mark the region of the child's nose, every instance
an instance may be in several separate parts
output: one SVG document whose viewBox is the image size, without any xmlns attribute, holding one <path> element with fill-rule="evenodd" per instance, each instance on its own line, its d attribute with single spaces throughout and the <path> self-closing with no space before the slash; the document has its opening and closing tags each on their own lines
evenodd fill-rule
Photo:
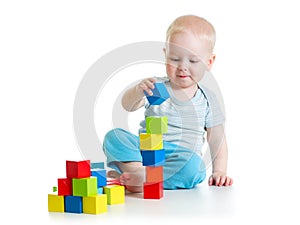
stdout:
<svg viewBox="0 0 300 225">
<path fill-rule="evenodd" d="M 179 63 L 178 66 L 178 70 L 183 71 L 187 71 L 187 66 L 185 62 L 183 61 Z"/>
</svg>

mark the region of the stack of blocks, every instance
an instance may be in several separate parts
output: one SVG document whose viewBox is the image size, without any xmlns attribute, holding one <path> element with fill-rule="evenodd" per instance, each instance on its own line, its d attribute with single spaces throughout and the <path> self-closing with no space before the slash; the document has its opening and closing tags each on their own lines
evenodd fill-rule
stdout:
<svg viewBox="0 0 300 225">
<path fill-rule="evenodd" d="M 143 165 L 146 169 L 146 181 L 143 186 L 143 191 L 144 199 L 161 199 L 163 196 L 163 166 L 165 162 L 165 151 L 163 147 L 163 134 L 167 132 L 168 124 L 168 118 L 165 116 L 160 117 L 156 116 L 147 116 L 146 119 L 146 133 L 140 133 L 139 137 L 140 139 L 140 148 L 143 161 Z M 169 95 L 166 88 L 163 83 L 155 83 L 155 88 L 152 90 L 153 94 L 151 96 L 144 92 L 147 98 L 150 105 L 159 105 L 169 98 Z"/>
<path fill-rule="evenodd" d="M 58 186 L 53 188 L 53 192 L 59 192 L 56 194 L 48 194 L 48 212 L 61 212 L 78 213 L 97 214 L 107 212 L 107 205 L 120 204 L 124 203 L 125 199 L 125 190 L 123 186 L 117 184 L 111 185 L 107 182 L 106 171 L 104 168 L 104 163 L 90 163 L 90 160 L 86 160 L 82 161 L 66 161 L 66 178 L 57 178 Z"/>
</svg>

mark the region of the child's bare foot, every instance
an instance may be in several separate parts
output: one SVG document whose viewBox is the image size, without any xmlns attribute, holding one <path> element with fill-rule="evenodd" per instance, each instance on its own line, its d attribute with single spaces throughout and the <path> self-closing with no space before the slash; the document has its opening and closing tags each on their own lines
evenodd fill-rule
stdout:
<svg viewBox="0 0 300 225">
<path fill-rule="evenodd" d="M 143 167 L 140 168 L 133 172 L 124 172 L 120 177 L 120 183 L 124 185 L 125 185 L 127 191 L 128 190 L 129 192 L 138 193 L 143 192 L 143 185 L 145 178 L 145 172 Z"/>
<path fill-rule="evenodd" d="M 140 162 L 118 162 L 118 166 L 119 168 L 123 173 L 121 174 L 116 171 L 112 170 L 107 172 L 107 177 L 115 179 L 119 181 L 121 185 L 124 185 L 127 191 L 135 193 L 143 192 L 143 184 L 145 180 L 145 167 L 141 165 L 143 164 Z"/>
<path fill-rule="evenodd" d="M 107 177 L 110 178 L 118 179 L 119 181 L 119 179 L 121 175 L 121 174 L 114 170 L 109 171 L 107 173 Z"/>
</svg>

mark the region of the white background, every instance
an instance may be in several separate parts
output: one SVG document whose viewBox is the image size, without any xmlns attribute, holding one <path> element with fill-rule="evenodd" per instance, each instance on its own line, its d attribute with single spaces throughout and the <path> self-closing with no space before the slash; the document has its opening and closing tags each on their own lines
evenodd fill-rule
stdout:
<svg viewBox="0 0 300 225">
<path fill-rule="evenodd" d="M 27 223 L 51 224 L 56 221 L 49 220 L 47 209 L 47 194 L 56 183 L 56 177 L 64 177 L 64 160 L 82 160 L 73 131 L 73 103 L 78 85 L 86 72 L 94 62 L 113 49 L 130 43 L 142 41 L 164 41 L 166 29 L 173 19 L 182 14 L 195 14 L 205 17 L 214 24 L 217 34 L 216 61 L 212 71 L 221 88 L 225 102 L 227 119 L 226 127 L 229 149 L 229 159 L 228 174 L 234 178 L 235 189 L 239 189 L 242 197 L 238 201 L 241 206 L 232 222 L 238 219 L 245 219 L 245 223 L 258 216 L 266 222 L 299 220 L 297 216 L 299 175 L 299 85 L 298 78 L 300 74 L 299 63 L 300 38 L 299 27 L 300 16 L 297 0 L 267 1 L 207 1 L 193 0 L 177 1 L 80 1 L 76 0 L 68 1 L 10 1 L 0 2 L 0 113 L 1 187 L 1 220 L 6 220 L 6 224 Z M 100 96 L 97 104 L 95 120 L 100 139 L 107 130 L 111 128 L 110 106 L 116 93 L 121 87 L 116 78 L 108 84 L 115 88 L 105 92 L 107 96 Z M 142 67 L 128 68 L 128 71 L 136 73 L 136 80 L 152 74 L 151 68 L 147 64 L 145 72 Z M 164 68 L 153 66 L 153 75 Z M 136 125 L 130 123 L 130 127 L 134 130 Z"/>
</svg>

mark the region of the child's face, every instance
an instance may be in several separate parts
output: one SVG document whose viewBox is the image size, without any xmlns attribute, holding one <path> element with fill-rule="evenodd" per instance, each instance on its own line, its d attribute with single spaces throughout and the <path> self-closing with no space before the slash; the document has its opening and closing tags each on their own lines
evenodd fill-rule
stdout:
<svg viewBox="0 0 300 225">
<path fill-rule="evenodd" d="M 167 74 L 171 82 L 178 87 L 185 88 L 193 86 L 202 79 L 206 70 L 210 70 L 214 60 L 214 56 L 209 52 L 207 44 L 205 40 L 201 40 L 190 33 L 185 32 L 181 32 L 174 35 L 170 38 L 169 42 L 166 47 L 165 51 L 166 59 L 166 68 Z"/>
</svg>

